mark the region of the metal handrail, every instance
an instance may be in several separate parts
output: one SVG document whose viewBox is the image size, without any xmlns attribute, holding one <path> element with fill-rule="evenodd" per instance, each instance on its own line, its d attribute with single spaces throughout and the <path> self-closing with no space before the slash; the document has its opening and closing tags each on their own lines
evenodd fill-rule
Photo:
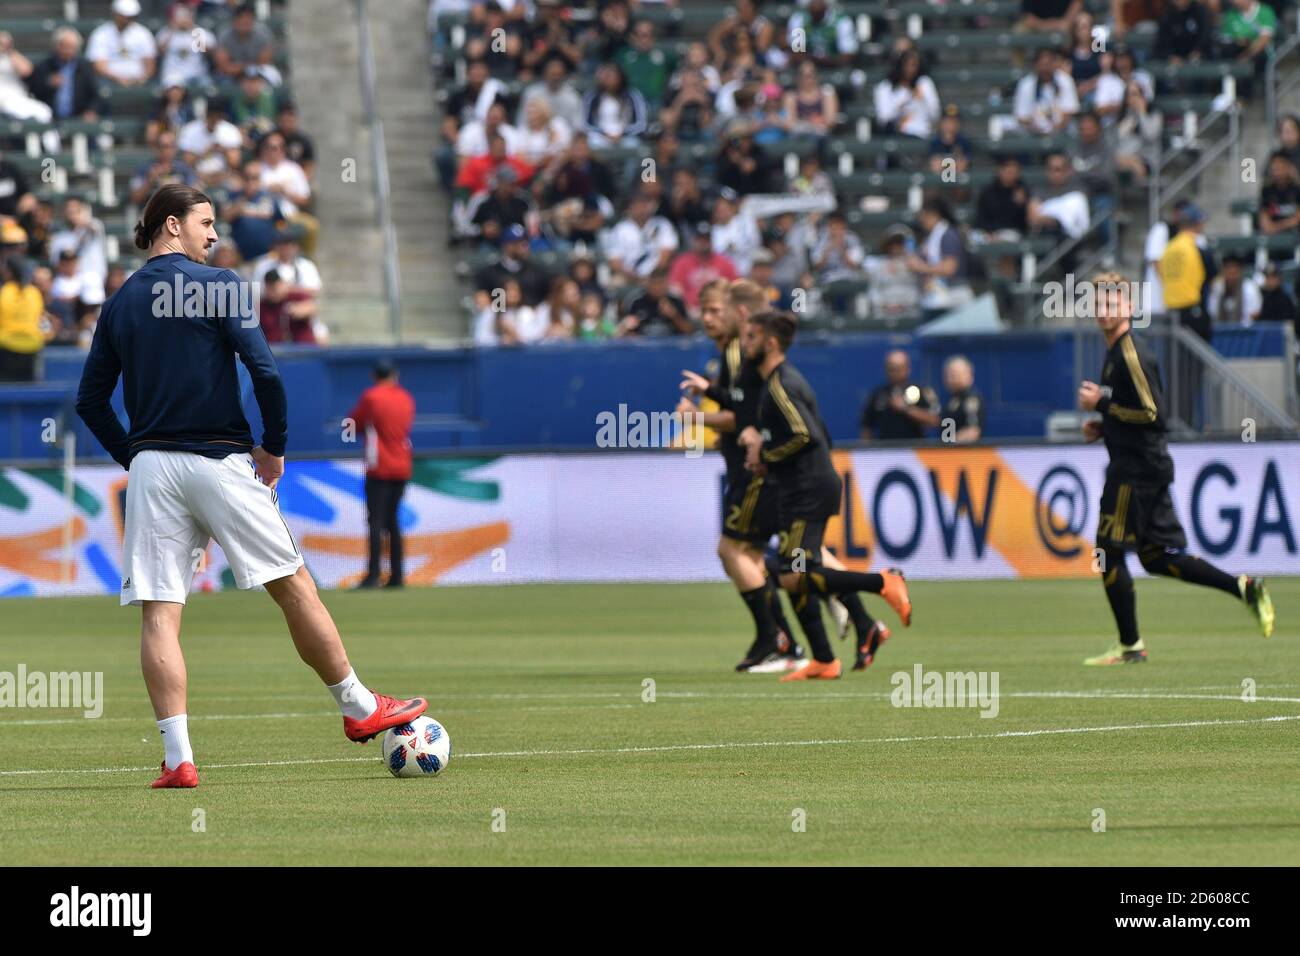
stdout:
<svg viewBox="0 0 1300 956">
<path fill-rule="evenodd" d="M 367 4 L 367 0 L 356 0 L 359 33 L 360 75 L 363 112 L 369 124 L 378 225 L 384 242 L 385 289 L 389 312 L 391 331 L 395 341 L 401 342 L 401 290 L 396 228 L 392 216 L 391 192 L 385 139 L 382 122 L 378 116 L 375 71 Z"/>
<path fill-rule="evenodd" d="M 1171 152 L 1159 154 L 1149 179 L 1149 216 L 1152 224 L 1159 219 L 1162 207 L 1170 198 L 1183 190 L 1226 150 L 1231 150 L 1236 154 L 1240 148 L 1240 114 L 1235 102 L 1227 108 L 1212 111 L 1198 127 L 1196 139 L 1187 141 L 1183 146 Z M 1161 184 L 1162 175 L 1171 161 L 1191 150 L 1194 143 L 1199 141 L 1205 130 L 1225 116 L 1228 121 L 1228 128 L 1224 136 L 1202 151 L 1195 162 L 1162 190 Z M 1240 177 L 1232 176 L 1234 199 L 1238 191 Z M 1240 164 L 1234 162 L 1234 169 L 1239 169 Z"/>
<path fill-rule="evenodd" d="M 1174 316 L 1170 328 L 1173 339 L 1181 348 L 1185 349 L 1207 369 L 1211 370 L 1220 382 L 1229 386 L 1256 409 L 1259 416 L 1268 421 L 1259 423 L 1290 434 L 1300 433 L 1300 423 L 1286 411 L 1279 407 L 1252 382 L 1230 366 L 1224 357 L 1198 335 L 1186 328 Z M 1171 379 L 1177 381 L 1177 361 Z"/>
<path fill-rule="evenodd" d="M 1279 80 L 1280 64 L 1300 48 L 1300 33 L 1295 33 L 1279 46 L 1269 50 L 1267 55 L 1265 73 L 1266 116 L 1270 131 L 1276 130 L 1278 118 L 1278 105 L 1283 96 L 1300 85 L 1300 69 L 1293 70 Z"/>
</svg>

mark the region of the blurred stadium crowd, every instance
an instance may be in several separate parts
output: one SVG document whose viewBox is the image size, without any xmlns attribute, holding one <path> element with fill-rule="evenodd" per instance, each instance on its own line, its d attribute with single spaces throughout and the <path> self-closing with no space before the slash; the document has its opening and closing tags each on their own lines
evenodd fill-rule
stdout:
<svg viewBox="0 0 1300 956">
<path fill-rule="evenodd" d="M 328 333 L 316 318 L 321 276 L 310 258 L 319 227 L 313 212 L 314 145 L 300 126 L 293 102 L 281 15 L 260 18 L 254 4 L 210 1 L 82 0 L 77 21 L 65 20 L 65 3 L 6 1 L 0 27 L 0 375 L 0 380 L 25 381 L 35 376 L 37 354 L 47 344 L 89 345 L 100 306 L 142 259 L 129 238 L 138 211 L 154 188 L 180 181 L 201 188 L 214 199 L 222 240 L 208 261 L 262 282 L 262 325 L 271 341 L 323 342 Z"/>
<path fill-rule="evenodd" d="M 972 3 L 736 0 L 433 0 L 429 13 L 444 135 L 433 158 L 452 205 L 451 230 L 475 340 L 482 345 L 693 333 L 699 288 L 716 277 L 747 276 L 762 284 L 774 305 L 797 310 L 813 328 L 903 328 L 961 306 L 988 289 L 1009 312 L 1010 290 L 1089 266 L 1126 266 L 1155 284 L 1154 310 L 1165 311 L 1159 262 L 1179 229 L 1197 227 L 1202 272 L 1192 285 L 1203 322 L 1295 321 L 1294 240 L 1300 221 L 1300 120 L 1284 116 L 1247 206 L 1254 223 L 1246 236 L 1206 237 L 1203 211 L 1184 203 L 1148 225 L 1145 248 L 1126 257 L 1118 239 L 1147 201 L 1147 186 L 1158 157 L 1193 139 L 1198 118 L 1260 94 L 1265 64 L 1294 10 L 1250 0 L 996 0 Z M 1186 309 L 1184 281 L 1167 308 Z"/>
</svg>

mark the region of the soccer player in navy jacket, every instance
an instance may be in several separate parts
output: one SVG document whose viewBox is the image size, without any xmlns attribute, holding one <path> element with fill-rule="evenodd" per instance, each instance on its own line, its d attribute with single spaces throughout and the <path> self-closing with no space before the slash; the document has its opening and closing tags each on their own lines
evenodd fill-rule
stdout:
<svg viewBox="0 0 1300 956">
<path fill-rule="evenodd" d="M 262 332 L 249 286 L 233 272 L 205 266 L 208 249 L 218 240 L 211 200 L 191 187 L 173 183 L 162 187 L 148 200 L 135 230 L 135 246 L 148 252 L 147 262 L 104 304 L 78 389 L 76 411 L 105 449 L 129 472 L 124 539 L 121 604 L 142 606 L 141 666 L 164 745 L 164 762 L 154 788 L 198 786 L 198 777 L 187 729 L 187 674 L 179 641 L 182 612 L 192 580 L 210 537 L 219 542 L 240 589 L 264 586 L 282 610 L 299 655 L 321 678 L 340 705 L 346 737 L 361 743 L 424 712 L 425 699 L 399 700 L 370 692 L 357 678 L 339 635 L 279 511 L 275 485 L 283 474 L 287 427 L 285 393 L 274 358 Z M 255 445 L 241 406 L 235 356 L 248 368 L 264 425 L 261 445 Z M 123 428 L 109 402 L 120 375 L 130 430 Z"/>
</svg>

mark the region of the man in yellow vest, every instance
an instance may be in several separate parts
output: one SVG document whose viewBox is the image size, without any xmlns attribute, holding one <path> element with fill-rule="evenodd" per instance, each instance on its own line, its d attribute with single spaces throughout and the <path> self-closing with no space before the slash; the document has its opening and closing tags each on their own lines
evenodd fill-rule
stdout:
<svg viewBox="0 0 1300 956">
<path fill-rule="evenodd" d="M 25 263 L 16 257 L 0 260 L 0 381 L 19 382 L 30 382 L 36 379 L 36 361 L 45 341 L 40 322 L 44 309 L 43 298 L 38 288 L 30 282 L 29 271 Z"/>
<path fill-rule="evenodd" d="M 1179 219 L 1179 231 L 1169 242 L 1158 263 L 1166 311 L 1170 318 L 1189 328 L 1207 342 L 1211 341 L 1212 326 L 1208 310 L 1205 305 L 1205 293 L 1217 271 L 1213 258 L 1201 245 L 1206 215 L 1197 205 L 1190 203 L 1183 207 Z M 1175 414 L 1189 425 L 1193 424 L 1202 377 L 1198 363 L 1190 360 L 1182 363 Z"/>
</svg>

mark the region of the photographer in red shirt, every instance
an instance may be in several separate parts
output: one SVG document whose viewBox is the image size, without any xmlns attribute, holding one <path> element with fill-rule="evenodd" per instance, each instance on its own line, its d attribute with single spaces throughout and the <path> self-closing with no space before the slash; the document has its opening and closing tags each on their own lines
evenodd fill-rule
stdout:
<svg viewBox="0 0 1300 956">
<path fill-rule="evenodd" d="M 399 520 L 400 505 L 406 485 L 412 474 L 412 454 L 410 436 L 415 410 L 414 398 L 398 382 L 397 370 L 388 360 L 380 360 L 373 369 L 375 384 L 365 391 L 350 415 L 358 431 L 364 431 L 366 468 L 365 489 L 369 529 L 369 563 L 367 576 L 359 583 L 358 588 L 374 588 L 380 585 L 382 535 L 387 531 L 390 541 L 390 576 L 384 587 L 403 587 L 403 543 Z"/>
</svg>

